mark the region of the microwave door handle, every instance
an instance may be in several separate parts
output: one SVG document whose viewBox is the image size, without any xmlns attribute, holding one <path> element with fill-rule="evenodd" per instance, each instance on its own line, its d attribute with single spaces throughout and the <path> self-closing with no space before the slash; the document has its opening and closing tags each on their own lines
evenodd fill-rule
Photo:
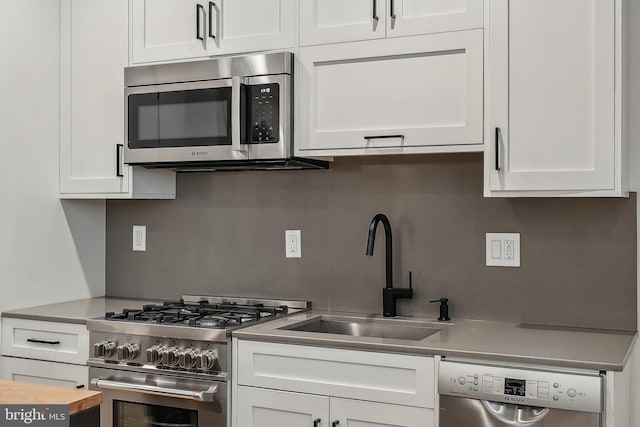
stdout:
<svg viewBox="0 0 640 427">
<path fill-rule="evenodd" d="M 242 144 L 241 137 L 241 85 L 247 80 L 240 77 L 236 76 L 232 78 L 232 89 L 231 110 L 232 140 L 232 150 L 237 153 L 241 153 L 247 156 L 248 154 L 248 149 L 246 144 Z"/>
</svg>

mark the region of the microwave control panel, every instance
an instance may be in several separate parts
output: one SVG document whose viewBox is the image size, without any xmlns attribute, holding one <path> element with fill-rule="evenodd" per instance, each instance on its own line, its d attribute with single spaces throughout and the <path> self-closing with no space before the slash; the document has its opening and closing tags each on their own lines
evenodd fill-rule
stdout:
<svg viewBox="0 0 640 427">
<path fill-rule="evenodd" d="M 278 143 L 280 131 L 279 126 L 279 86 L 276 82 L 270 84 L 261 84 L 249 86 L 249 92 L 250 106 L 249 110 L 251 117 L 249 122 L 251 126 L 250 135 L 250 143 L 254 144 L 271 143 Z"/>
</svg>

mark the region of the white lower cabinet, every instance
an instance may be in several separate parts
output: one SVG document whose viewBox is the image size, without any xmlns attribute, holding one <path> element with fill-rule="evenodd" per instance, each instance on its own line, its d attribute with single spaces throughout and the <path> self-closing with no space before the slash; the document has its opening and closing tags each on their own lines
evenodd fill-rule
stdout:
<svg viewBox="0 0 640 427">
<path fill-rule="evenodd" d="M 320 426 L 383 427 L 434 427 L 433 416 L 433 410 L 429 409 L 387 404 L 382 403 L 287 392 L 240 386 L 238 390 L 238 427 L 279 427 Z"/>
<path fill-rule="evenodd" d="M 238 392 L 237 427 L 287 427 L 310 426 L 318 425 L 317 427 L 330 425 L 326 422 L 329 417 L 329 398 L 325 396 L 320 396 L 263 389 L 252 387 L 239 386 Z M 322 420 L 317 423 L 313 424 L 315 420 Z"/>
<path fill-rule="evenodd" d="M 233 401 L 233 427 L 307 426 L 320 427 L 349 426 L 353 427 L 378 426 L 434 427 L 436 423 L 435 408 L 436 374 L 434 357 L 419 356 L 263 342 L 247 341 L 234 339 L 234 367 L 233 383 L 235 394 Z"/>
<path fill-rule="evenodd" d="M 299 54 L 296 117 L 299 131 L 297 149 L 299 155 L 333 155 L 396 154 L 467 151 L 483 151 L 483 30 L 474 30 L 300 48 Z"/>
<path fill-rule="evenodd" d="M 89 335 L 86 325 L 82 324 L 2 317 L 1 326 L 2 335 L 1 348 L 2 352 L 1 363 L 2 379 L 75 388 L 88 388 L 88 368 L 86 364 L 88 359 L 89 343 Z"/>
<path fill-rule="evenodd" d="M 2 366 L 2 379 L 63 387 L 88 389 L 88 367 L 85 366 L 45 361 L 2 356 L 1 360 Z"/>
</svg>

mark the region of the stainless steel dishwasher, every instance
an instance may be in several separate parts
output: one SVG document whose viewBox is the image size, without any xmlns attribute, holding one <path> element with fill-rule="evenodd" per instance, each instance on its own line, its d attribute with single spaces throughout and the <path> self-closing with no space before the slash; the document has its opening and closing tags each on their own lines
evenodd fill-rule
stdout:
<svg viewBox="0 0 640 427">
<path fill-rule="evenodd" d="M 440 427 L 501 427 L 505 426 L 550 427 L 603 427 L 603 411 L 604 381 L 599 372 L 575 371 L 574 372 L 537 369 L 526 367 L 508 367 L 462 361 L 443 360 L 440 364 L 438 382 L 440 398 Z"/>
</svg>

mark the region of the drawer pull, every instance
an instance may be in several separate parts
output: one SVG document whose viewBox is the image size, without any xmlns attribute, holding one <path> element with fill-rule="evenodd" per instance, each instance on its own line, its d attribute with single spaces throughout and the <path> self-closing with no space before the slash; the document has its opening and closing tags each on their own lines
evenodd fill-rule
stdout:
<svg viewBox="0 0 640 427">
<path fill-rule="evenodd" d="M 321 421 L 321 419 L 320 418 L 316 418 L 313 422 L 313 426 L 316 427 L 318 427 Z"/>
<path fill-rule="evenodd" d="M 58 345 L 62 342 L 58 341 L 51 341 L 43 340 L 32 338 L 28 339 L 27 338 L 27 342 L 34 343 L 43 344 L 54 345 Z"/>
<path fill-rule="evenodd" d="M 84 389 L 85 387 L 85 385 L 83 384 L 79 384 L 81 385 L 78 385 L 74 388 L 79 389 Z"/>
</svg>

